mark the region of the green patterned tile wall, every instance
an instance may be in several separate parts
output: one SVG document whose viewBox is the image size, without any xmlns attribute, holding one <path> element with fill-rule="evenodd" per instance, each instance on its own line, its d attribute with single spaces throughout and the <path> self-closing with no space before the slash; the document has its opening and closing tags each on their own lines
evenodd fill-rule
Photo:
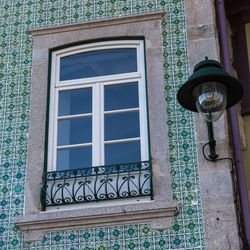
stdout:
<svg viewBox="0 0 250 250">
<path fill-rule="evenodd" d="M 101 250 L 110 249 L 204 249 L 205 245 L 202 209 L 200 194 L 198 165 L 195 141 L 194 123 L 192 115 L 184 110 L 177 104 L 175 96 L 178 88 L 187 77 L 188 71 L 184 10 L 184 0 L 29 0 L 0 0 L 0 174 L 0 249 L 97 249 Z M 152 231 L 148 225 L 132 225 L 98 229 L 71 231 L 56 233 L 48 233 L 41 243 L 23 244 L 22 233 L 15 227 L 14 217 L 23 214 L 23 208 L 28 126 L 29 126 L 29 98 L 31 84 L 32 40 L 28 33 L 28 29 L 99 19 L 157 11 L 164 10 L 169 18 L 162 22 L 162 28 L 165 77 L 166 83 L 166 99 L 167 105 L 169 146 L 172 181 L 174 197 L 180 203 L 180 211 L 174 220 L 173 226 L 170 230 L 160 231 Z"/>
</svg>

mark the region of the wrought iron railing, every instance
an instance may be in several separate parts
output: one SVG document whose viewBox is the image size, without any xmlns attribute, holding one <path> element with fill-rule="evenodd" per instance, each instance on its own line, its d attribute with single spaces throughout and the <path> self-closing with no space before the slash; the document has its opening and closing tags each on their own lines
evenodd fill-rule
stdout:
<svg viewBox="0 0 250 250">
<path fill-rule="evenodd" d="M 110 200 L 128 198 L 142 197 L 147 196 L 152 198 L 152 167 L 150 161 L 143 161 L 145 162 L 129 163 L 95 167 L 70 170 L 48 172 L 44 172 L 43 183 L 41 190 L 41 202 L 44 211 L 47 206 L 54 206 L 70 204 L 83 203 L 97 201 Z"/>
</svg>

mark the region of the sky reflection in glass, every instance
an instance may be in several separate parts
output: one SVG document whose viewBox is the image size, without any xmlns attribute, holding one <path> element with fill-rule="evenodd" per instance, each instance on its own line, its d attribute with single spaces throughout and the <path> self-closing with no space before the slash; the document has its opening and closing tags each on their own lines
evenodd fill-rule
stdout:
<svg viewBox="0 0 250 250">
<path fill-rule="evenodd" d="M 57 170 L 62 170 L 75 169 L 87 167 L 91 167 L 92 165 L 92 147 L 83 147 L 79 148 L 75 148 L 65 149 L 58 150 L 57 155 Z"/>
<path fill-rule="evenodd" d="M 139 103 L 138 96 L 138 83 L 136 82 L 134 83 L 121 84 L 117 85 L 105 86 L 104 91 L 104 110 L 106 111 L 123 109 L 134 108 L 138 107 Z"/>
<path fill-rule="evenodd" d="M 92 117 L 90 116 L 91 117 L 86 117 L 70 119 L 60 120 L 58 122 L 58 146 L 67 145 L 78 144 L 83 143 L 87 143 L 92 141 Z"/>
<path fill-rule="evenodd" d="M 117 74 L 133 72 L 137 72 L 137 56 L 135 48 L 127 48 L 123 49 L 110 49 L 95 51 L 87 52 L 66 57 L 61 58 L 60 63 L 60 81 L 101 76 Z"/>
<path fill-rule="evenodd" d="M 58 114 L 59 116 L 74 115 L 78 114 L 91 113 L 92 111 L 92 89 L 90 88 L 85 88 L 83 89 L 82 89 L 62 91 L 59 92 L 59 103 Z"/>
<path fill-rule="evenodd" d="M 139 110 L 134 112 L 119 113 L 113 114 L 106 114 L 105 117 L 105 140 L 111 140 L 124 139 L 129 138 L 140 137 L 139 116 Z"/>
<path fill-rule="evenodd" d="M 105 147 L 105 163 L 106 165 L 122 163 L 137 162 L 141 161 L 140 146 L 140 141 L 136 141 L 132 142 L 126 142 L 122 143 L 106 144 Z"/>
</svg>

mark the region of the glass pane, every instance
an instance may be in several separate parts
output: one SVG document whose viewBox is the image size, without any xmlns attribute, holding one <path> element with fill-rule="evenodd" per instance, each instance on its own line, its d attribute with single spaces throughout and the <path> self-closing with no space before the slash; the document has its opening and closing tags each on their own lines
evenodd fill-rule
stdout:
<svg viewBox="0 0 250 250">
<path fill-rule="evenodd" d="M 127 84 L 122 84 L 110 86 L 105 86 L 104 91 L 104 105 L 105 105 L 104 109 L 105 111 L 122 109 L 135 108 L 139 106 L 138 95 L 138 83 L 131 83 Z"/>
<path fill-rule="evenodd" d="M 78 144 L 83 143 L 87 143 L 92 141 L 92 117 L 90 116 L 91 117 L 86 117 L 71 119 L 59 120 L 58 123 L 58 146 L 67 145 Z"/>
<path fill-rule="evenodd" d="M 136 49 L 130 48 L 132 49 L 111 49 L 95 51 L 83 53 L 61 58 L 60 65 L 60 81 L 84 78 L 102 76 L 116 74 L 132 72 L 137 72 L 137 60 Z"/>
<path fill-rule="evenodd" d="M 113 114 L 106 114 L 105 117 L 105 140 L 112 140 L 129 138 L 138 137 L 140 136 L 139 117 L 139 111 L 134 112 L 119 113 Z"/>
<path fill-rule="evenodd" d="M 66 91 L 60 91 L 59 94 L 59 105 L 58 116 L 74 115 L 76 114 L 91 113 L 92 111 L 92 89 L 90 88 L 85 88 L 83 89 L 72 90 Z"/>
<path fill-rule="evenodd" d="M 107 165 L 121 163 L 137 162 L 141 161 L 140 146 L 140 141 L 137 141 L 133 142 L 126 142 L 122 143 L 106 144 L 105 147 L 105 164 Z"/>
<path fill-rule="evenodd" d="M 57 170 L 65 170 L 82 168 L 87 167 L 91 167 L 92 165 L 92 147 L 81 147 L 83 148 L 78 148 L 62 149 L 58 150 L 57 155 Z"/>
</svg>

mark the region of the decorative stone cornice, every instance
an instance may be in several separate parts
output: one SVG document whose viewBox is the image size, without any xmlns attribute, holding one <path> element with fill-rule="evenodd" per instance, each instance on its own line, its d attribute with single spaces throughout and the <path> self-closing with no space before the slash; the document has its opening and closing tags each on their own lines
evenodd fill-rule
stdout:
<svg viewBox="0 0 250 250">
<path fill-rule="evenodd" d="M 52 34 L 66 32 L 81 30 L 88 29 L 98 28 L 117 25 L 133 23 L 138 22 L 142 22 L 156 20 L 162 20 L 165 15 L 163 11 L 158 11 L 160 12 L 156 12 L 148 14 L 142 14 L 131 16 L 124 16 L 113 18 L 97 20 L 80 23 L 63 25 L 51 27 L 41 28 L 29 30 L 29 33 L 33 36 L 39 36 Z"/>
</svg>

